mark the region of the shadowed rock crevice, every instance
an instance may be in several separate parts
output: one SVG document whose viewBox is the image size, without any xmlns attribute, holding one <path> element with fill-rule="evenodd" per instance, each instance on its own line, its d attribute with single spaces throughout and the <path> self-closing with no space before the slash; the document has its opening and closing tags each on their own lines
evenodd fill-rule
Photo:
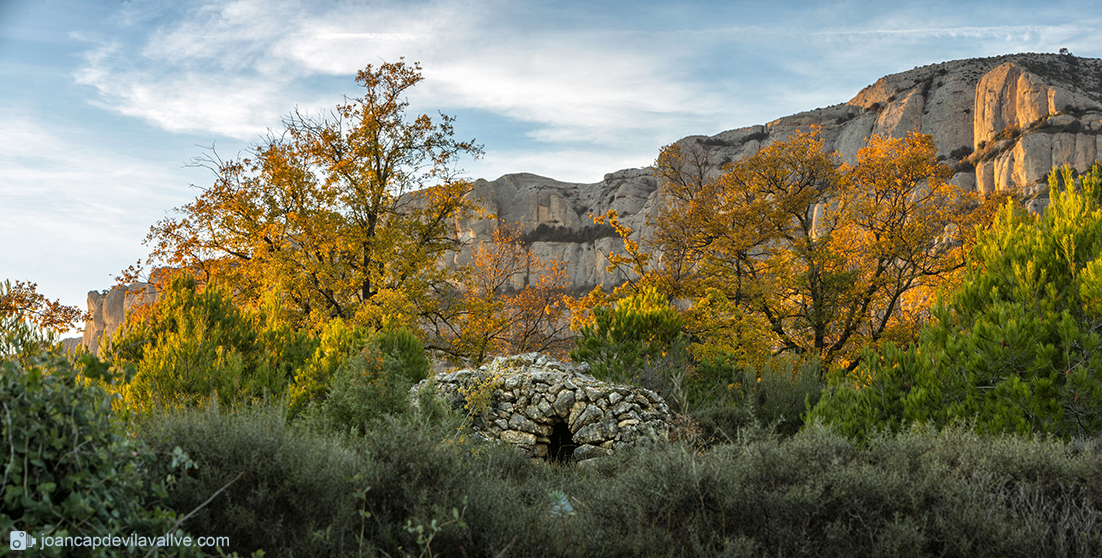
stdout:
<svg viewBox="0 0 1102 558">
<path fill-rule="evenodd" d="M 565 422 L 557 422 L 552 427 L 552 431 L 549 439 L 547 459 L 552 462 L 557 462 L 561 463 L 574 461 L 574 452 L 578 446 L 573 439 L 573 435 L 569 428 Z"/>
</svg>

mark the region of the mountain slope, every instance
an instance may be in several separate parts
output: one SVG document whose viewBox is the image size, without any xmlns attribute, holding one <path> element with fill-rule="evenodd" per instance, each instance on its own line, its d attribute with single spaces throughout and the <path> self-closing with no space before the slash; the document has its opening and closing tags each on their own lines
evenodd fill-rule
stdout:
<svg viewBox="0 0 1102 558">
<path fill-rule="evenodd" d="M 710 172 L 718 174 L 723 164 L 753 155 L 764 145 L 818 125 L 826 149 L 838 152 L 844 161 L 852 162 L 873 134 L 899 137 L 914 129 L 932 136 L 942 161 L 958 170 L 951 180 L 962 187 L 987 193 L 999 190 L 1015 190 L 1028 197 L 1031 209 L 1042 210 L 1048 204 L 1046 176 L 1052 167 L 1067 164 L 1082 172 L 1102 154 L 1102 60 L 1054 54 L 1015 54 L 988 58 L 952 61 L 920 67 L 881 78 L 844 103 L 783 117 L 766 124 L 731 130 L 711 136 L 689 136 L 678 141 L 685 148 L 695 149 L 709 162 Z M 661 207 L 659 185 L 650 169 L 627 169 L 607 174 L 600 183 L 567 183 L 527 173 L 505 175 L 493 181 L 477 180 L 473 194 L 487 211 L 508 222 L 523 223 L 525 236 L 539 257 L 565 261 L 568 277 L 575 289 L 608 288 L 625 281 L 623 275 L 608 272 L 606 254 L 622 245 L 610 227 L 596 227 L 591 218 L 614 208 L 639 237 L 647 237 L 647 218 Z M 96 291 L 89 293 L 89 311 L 94 318 L 86 325 L 84 343 L 92 347 L 103 331 L 114 331 L 131 305 L 119 289 L 103 295 Z M 489 239 L 493 223 L 484 220 L 456 223 L 458 237 L 473 243 Z M 470 262 L 470 247 L 450 256 L 445 264 L 453 267 Z M 514 286 L 523 287 L 531 278 L 517 277 Z"/>
</svg>

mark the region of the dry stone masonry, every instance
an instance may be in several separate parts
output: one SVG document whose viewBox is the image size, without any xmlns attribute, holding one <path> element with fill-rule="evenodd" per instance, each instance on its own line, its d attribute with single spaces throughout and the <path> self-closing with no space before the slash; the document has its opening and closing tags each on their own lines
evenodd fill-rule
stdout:
<svg viewBox="0 0 1102 558">
<path fill-rule="evenodd" d="M 423 381 L 412 388 L 413 401 L 417 401 L 417 393 L 433 382 L 438 395 L 453 408 L 463 408 L 466 394 L 484 385 L 492 389 L 489 405 L 483 415 L 475 419 L 475 427 L 485 436 L 513 444 L 533 457 L 561 461 L 572 459 L 579 461 L 611 455 L 616 451 L 641 443 L 669 440 L 669 412 L 666 403 L 653 391 L 638 387 L 604 383 L 587 374 L 589 366 L 565 364 L 537 352 L 508 357 L 501 357 L 482 367 L 437 374 L 434 379 Z"/>
</svg>

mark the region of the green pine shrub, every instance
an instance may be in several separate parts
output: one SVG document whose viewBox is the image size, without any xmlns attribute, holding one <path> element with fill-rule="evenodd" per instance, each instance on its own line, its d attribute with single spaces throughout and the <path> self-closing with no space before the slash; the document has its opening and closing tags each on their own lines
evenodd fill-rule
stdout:
<svg viewBox="0 0 1102 558">
<path fill-rule="evenodd" d="M 146 417 L 156 409 L 200 406 L 214 397 L 224 404 L 248 403 L 259 398 L 283 397 L 286 393 L 292 370 L 309 349 L 310 340 L 306 336 L 276 325 L 262 314 L 248 313 L 235 306 L 231 296 L 215 285 L 199 286 L 194 277 L 180 273 L 170 279 L 156 303 L 131 314 L 107 346 L 101 347 L 106 359 L 118 366 L 133 365 L 138 372 L 128 382 L 111 388 L 120 396 L 116 408 L 121 412 L 129 412 Z"/>
<path fill-rule="evenodd" d="M 985 433 L 1052 434 L 1065 437 L 1094 435 L 1102 431 L 1102 254 L 1102 167 L 1096 165 L 1091 173 L 1082 176 L 1077 190 L 1070 169 L 1050 175 L 1051 203 L 1042 216 L 1034 216 L 1008 202 L 991 228 L 980 233 L 961 286 L 932 309 L 933 318 L 920 334 L 917 346 L 902 350 L 888 345 L 880 355 L 867 354 L 854 374 L 834 376 L 828 393 L 811 415 L 851 435 L 865 436 L 878 429 L 898 430 L 909 422 L 924 422 L 941 426 L 964 422 Z"/>
<path fill-rule="evenodd" d="M 404 328 L 394 328 L 390 329 L 383 329 L 372 337 L 371 344 L 382 354 L 398 362 L 401 373 L 410 384 L 415 384 L 428 377 L 431 368 L 431 364 L 425 353 L 425 348 L 415 334 Z"/>
<path fill-rule="evenodd" d="M 666 297 L 653 288 L 647 287 L 637 294 L 623 298 L 613 307 L 598 307 L 593 309 L 594 324 L 581 327 L 575 340 L 577 346 L 571 353 L 571 358 L 576 362 L 589 362 L 593 376 L 603 380 L 624 383 L 636 383 L 647 358 L 658 358 L 668 352 L 673 344 L 684 336 L 682 332 L 684 323 L 680 313 L 670 307 Z"/>
<path fill-rule="evenodd" d="M 581 328 L 575 338 L 576 347 L 570 354 L 573 361 L 588 363 L 594 376 L 604 381 L 637 385 L 656 391 L 678 412 L 687 413 L 690 407 L 689 396 L 686 390 L 692 367 L 689 351 L 690 341 L 684 333 L 684 320 L 679 312 L 671 307 L 666 297 L 652 287 L 644 287 L 636 294 L 621 299 L 612 307 L 598 307 L 593 309 L 594 323 Z"/>
<path fill-rule="evenodd" d="M 342 319 L 336 318 L 327 322 L 317 337 L 316 345 L 312 354 L 295 372 L 294 379 L 289 389 L 290 412 L 293 417 L 313 403 L 323 400 L 329 389 L 332 378 L 346 360 L 358 354 L 368 343 L 374 331 L 368 328 L 355 325 L 347 325 Z"/>
<path fill-rule="evenodd" d="M 410 409 L 409 400 L 410 382 L 407 375 L 407 368 L 404 363 L 369 346 L 358 355 L 347 360 L 342 364 L 332 379 L 326 398 L 316 405 L 312 412 L 319 413 L 328 427 L 342 433 L 364 433 L 370 424 L 384 416 L 408 413 Z"/>
</svg>

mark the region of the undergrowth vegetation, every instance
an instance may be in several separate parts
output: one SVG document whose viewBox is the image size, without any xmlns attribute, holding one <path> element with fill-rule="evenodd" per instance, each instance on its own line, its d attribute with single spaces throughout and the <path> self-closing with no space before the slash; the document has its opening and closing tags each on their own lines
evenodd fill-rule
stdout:
<svg viewBox="0 0 1102 558">
<path fill-rule="evenodd" d="M 1095 556 L 1102 550 L 1102 443 L 980 436 L 964 429 L 913 429 L 872 437 L 865 446 L 815 425 L 787 438 L 765 429 L 744 428 L 737 439 L 704 452 L 683 444 L 648 446 L 589 465 L 559 465 L 532 461 L 507 446 L 476 441 L 450 442 L 456 418 L 435 422 L 408 413 L 376 422 L 366 435 L 350 440 L 289 426 L 277 409 L 231 413 L 209 409 L 185 411 L 160 419 L 141 435 L 156 452 L 181 447 L 197 465 L 179 479 L 168 504 L 188 510 L 241 472 L 242 478 L 191 520 L 191 531 L 229 533 L 235 550 L 244 554 L 261 547 L 276 556 L 499 556 L 684 556 Z M 561 494 L 572 513 L 555 515 L 555 494 Z"/>
</svg>

